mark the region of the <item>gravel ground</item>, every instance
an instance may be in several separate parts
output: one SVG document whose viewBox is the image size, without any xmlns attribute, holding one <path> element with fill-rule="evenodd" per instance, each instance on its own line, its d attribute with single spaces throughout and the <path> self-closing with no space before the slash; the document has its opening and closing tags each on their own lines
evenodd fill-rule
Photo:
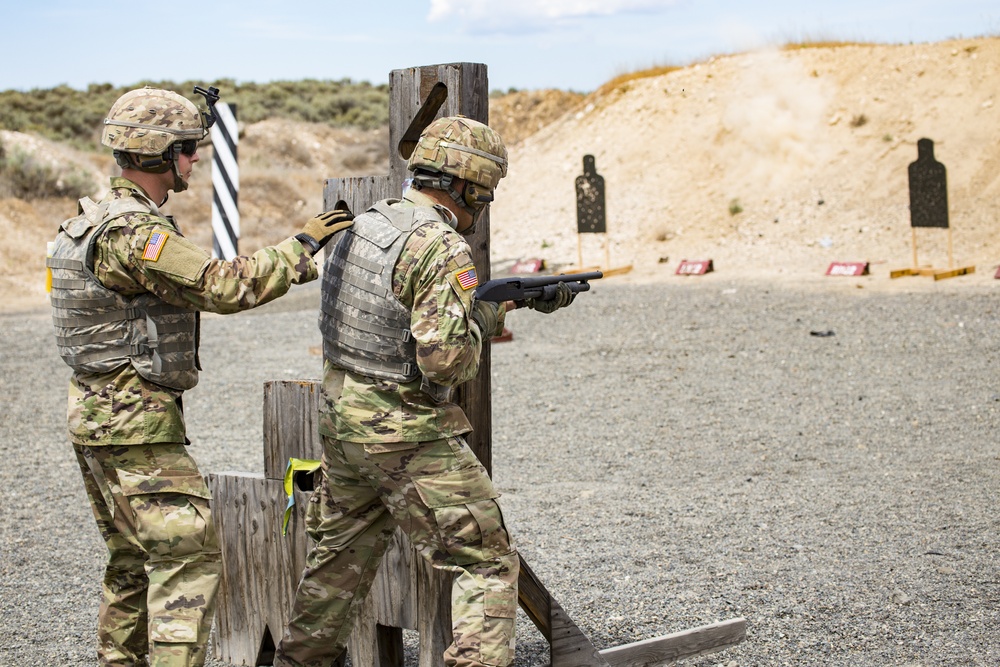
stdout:
<svg viewBox="0 0 1000 667">
<path fill-rule="evenodd" d="M 741 616 L 747 618 L 747 641 L 734 649 L 682 663 L 693 667 L 805 665 L 1000 666 L 1000 542 L 997 510 L 1000 449 L 995 437 L 1000 388 L 995 372 L 1000 346 L 995 296 L 989 288 L 955 283 L 892 293 L 840 283 L 828 288 L 737 283 L 711 275 L 680 284 L 635 286 L 606 280 L 569 309 L 547 318 L 524 312 L 510 316 L 515 341 L 494 346 L 494 470 L 507 517 L 525 557 L 556 598 L 600 649 Z M 66 369 L 53 350 L 47 311 L 0 315 L 0 384 L 12 401 L 0 417 L 0 666 L 93 665 L 95 620 L 104 554 L 64 432 Z M 262 382 L 271 379 L 316 377 L 320 367 L 315 311 L 319 291 L 310 285 L 254 313 L 203 319 L 203 382 L 185 398 L 193 450 L 204 471 L 262 469 L 261 428 Z M 517 666 L 545 662 L 545 642 L 523 617 Z"/>
</svg>

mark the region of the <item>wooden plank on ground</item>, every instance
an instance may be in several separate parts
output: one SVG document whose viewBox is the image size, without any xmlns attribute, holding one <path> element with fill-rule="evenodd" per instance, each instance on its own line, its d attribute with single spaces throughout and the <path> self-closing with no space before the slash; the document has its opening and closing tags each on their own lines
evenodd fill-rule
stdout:
<svg viewBox="0 0 1000 667">
<path fill-rule="evenodd" d="M 602 270 L 605 278 L 630 273 L 634 267 L 631 265 L 623 265 L 623 266 L 607 268 Z"/>
<path fill-rule="evenodd" d="M 736 618 L 622 646 L 601 650 L 600 654 L 611 667 L 650 667 L 669 664 L 680 660 L 716 652 L 732 647 L 744 641 L 746 632 L 746 623 L 744 618 Z"/>
<path fill-rule="evenodd" d="M 608 663 L 600 654 L 590 641 L 546 589 L 521 556 L 518 584 L 519 603 L 526 613 L 550 644 L 550 667 L 608 667 Z"/>
<path fill-rule="evenodd" d="M 954 269 L 938 271 L 933 274 L 935 281 L 938 280 L 970 274 L 975 272 L 975 266 L 968 266 Z"/>
</svg>

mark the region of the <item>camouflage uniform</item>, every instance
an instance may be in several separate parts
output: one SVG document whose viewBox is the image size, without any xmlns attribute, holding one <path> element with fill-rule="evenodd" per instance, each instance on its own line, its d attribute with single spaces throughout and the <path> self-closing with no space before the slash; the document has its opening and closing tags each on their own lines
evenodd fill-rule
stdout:
<svg viewBox="0 0 1000 667">
<path fill-rule="evenodd" d="M 105 373 L 74 372 L 69 387 L 68 420 L 70 435 L 94 515 L 109 552 L 98 628 L 100 665 L 172 667 L 204 664 L 221 566 L 219 547 L 211 519 L 209 490 L 193 458 L 187 452 L 180 390 L 149 381 L 128 363 Z M 231 313 L 259 306 L 286 293 L 291 285 L 316 279 L 317 265 L 295 237 L 230 262 L 215 259 L 183 238 L 172 220 L 162 216 L 140 187 L 125 178 L 113 178 L 105 203 L 113 199 L 132 198 L 139 208 L 110 221 L 94 242 L 93 274 L 103 286 L 129 297 L 151 293 L 166 303 L 196 311 Z M 155 233 L 166 239 L 153 260 L 146 247 Z"/>
<path fill-rule="evenodd" d="M 452 596 L 453 643 L 445 653 L 445 664 L 467 667 L 506 666 L 513 660 L 518 568 L 518 557 L 496 501 L 498 495 L 486 471 L 462 438 L 472 427 L 459 406 L 447 401 L 437 405 L 421 388 L 421 379 L 398 383 L 346 371 L 326 362 L 323 384 L 324 404 L 320 412 L 320 430 L 324 446 L 322 483 L 312 495 L 307 512 L 307 531 L 317 545 L 311 551 L 297 591 L 292 618 L 276 653 L 275 666 L 325 667 L 334 663 L 345 647 L 359 607 L 365 598 L 395 527 L 405 531 L 416 550 L 435 567 L 455 575 Z M 441 219 L 417 228 L 406 241 L 392 275 L 392 293 L 411 310 L 411 330 L 417 344 L 417 360 L 423 376 L 438 385 L 454 386 L 475 377 L 484 336 L 499 333 L 503 326 L 502 310 L 496 331 L 482 333 L 470 317 L 474 285 L 461 286 L 454 277 L 473 267 L 469 245 L 449 224 L 447 210 L 437 206 Z M 431 206 L 434 201 L 412 189 L 396 207 Z"/>
</svg>

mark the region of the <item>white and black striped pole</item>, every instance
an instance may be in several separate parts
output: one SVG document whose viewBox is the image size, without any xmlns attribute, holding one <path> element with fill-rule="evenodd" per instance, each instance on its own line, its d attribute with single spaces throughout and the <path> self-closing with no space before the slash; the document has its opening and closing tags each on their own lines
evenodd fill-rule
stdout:
<svg viewBox="0 0 1000 667">
<path fill-rule="evenodd" d="M 214 108 L 218 120 L 210 129 L 213 148 L 212 178 L 214 187 L 212 211 L 213 245 L 213 257 L 231 260 L 238 255 L 238 241 L 240 233 L 240 217 L 238 208 L 239 172 L 237 158 L 238 130 L 235 104 L 217 104 Z"/>
</svg>

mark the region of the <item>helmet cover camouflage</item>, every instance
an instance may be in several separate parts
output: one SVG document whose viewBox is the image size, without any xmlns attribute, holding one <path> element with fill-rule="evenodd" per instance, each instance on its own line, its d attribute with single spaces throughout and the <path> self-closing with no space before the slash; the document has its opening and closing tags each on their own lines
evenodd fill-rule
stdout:
<svg viewBox="0 0 1000 667">
<path fill-rule="evenodd" d="M 486 125 L 463 116 L 442 117 L 431 123 L 422 133 L 408 163 L 408 169 L 412 171 L 418 169 L 447 174 L 476 183 L 490 190 L 494 190 L 501 179 L 507 174 L 507 151 L 499 134 Z"/>
<path fill-rule="evenodd" d="M 190 139 L 201 140 L 208 134 L 202 115 L 194 103 L 175 92 L 147 87 L 123 94 L 115 103 L 104 121 L 102 144 L 118 151 L 148 155 L 161 155 L 174 142 Z"/>
</svg>

